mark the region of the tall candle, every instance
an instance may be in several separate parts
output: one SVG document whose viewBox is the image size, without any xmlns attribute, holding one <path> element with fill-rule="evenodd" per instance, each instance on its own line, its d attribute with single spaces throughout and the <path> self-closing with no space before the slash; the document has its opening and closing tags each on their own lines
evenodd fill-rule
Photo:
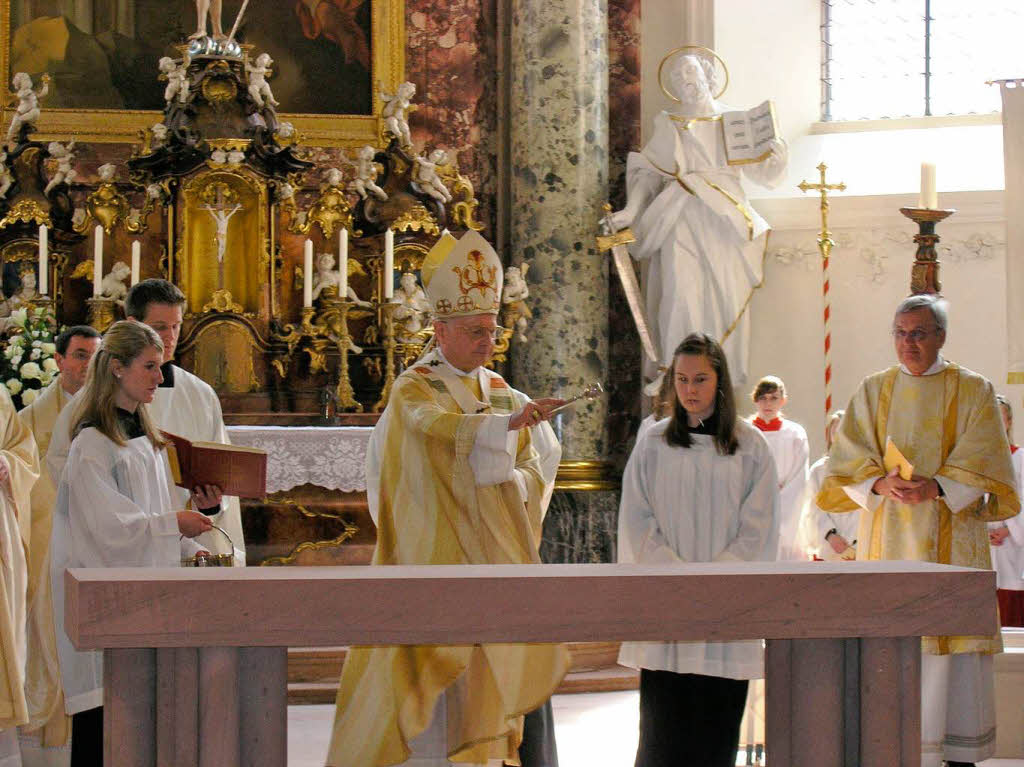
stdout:
<svg viewBox="0 0 1024 767">
<path fill-rule="evenodd" d="M 93 296 L 98 298 L 101 294 L 101 283 L 103 275 L 102 271 L 103 267 L 103 229 L 102 225 L 97 225 L 94 230 L 94 264 L 93 287 Z"/>
<path fill-rule="evenodd" d="M 922 162 L 921 167 L 921 186 L 919 204 L 919 208 L 932 209 L 937 209 L 936 164 L 928 162 Z"/>
<path fill-rule="evenodd" d="M 39 229 L 38 244 L 38 291 L 41 296 L 45 296 L 48 291 L 48 231 L 46 225 L 40 225 Z"/>
<path fill-rule="evenodd" d="M 338 279 L 339 291 L 339 297 L 343 300 L 347 299 L 348 287 L 348 232 L 346 228 L 342 227 L 339 233 L 339 252 L 338 263 L 339 275 Z"/>
<path fill-rule="evenodd" d="M 140 276 L 140 266 L 141 246 L 139 241 L 135 240 L 132 244 L 131 255 L 131 285 L 133 286 L 139 282 Z"/>
<path fill-rule="evenodd" d="M 394 231 L 389 227 L 385 235 L 385 248 L 383 274 L 384 284 L 384 297 L 387 301 L 393 298 L 394 284 Z"/>
<path fill-rule="evenodd" d="M 304 259 L 303 276 L 304 280 L 303 287 L 303 304 L 304 308 L 308 308 L 312 306 L 312 288 L 313 266 L 313 244 L 311 240 L 307 239 L 304 246 Z"/>
</svg>

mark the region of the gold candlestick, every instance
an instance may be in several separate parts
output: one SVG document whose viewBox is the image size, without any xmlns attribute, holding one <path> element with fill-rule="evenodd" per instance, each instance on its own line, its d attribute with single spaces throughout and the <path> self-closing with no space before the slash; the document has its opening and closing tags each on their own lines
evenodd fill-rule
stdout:
<svg viewBox="0 0 1024 767">
<path fill-rule="evenodd" d="M 935 246 L 941 238 L 935 233 L 936 223 L 955 213 L 955 209 L 900 208 L 901 213 L 918 224 L 919 232 L 912 238 L 918 246 L 912 268 L 910 290 L 911 294 L 939 294 L 941 290 L 939 275 L 940 266 Z"/>
<path fill-rule="evenodd" d="M 105 332 L 115 321 L 114 300 L 110 298 L 102 296 L 96 296 L 87 299 L 88 313 L 88 323 L 94 328 L 101 333 Z"/>
<path fill-rule="evenodd" d="M 353 345 L 352 337 L 348 328 L 348 313 L 355 304 L 351 301 L 346 299 L 339 300 L 335 299 L 324 312 L 323 321 L 331 329 L 339 354 L 339 380 L 335 391 L 336 399 L 336 407 L 341 410 L 350 410 L 356 412 L 363 412 L 363 406 L 355 398 L 350 376 L 348 357 Z"/>
<path fill-rule="evenodd" d="M 385 355 L 385 378 L 380 400 L 373 405 L 372 412 L 381 412 L 386 406 L 389 400 L 392 387 L 396 377 L 395 364 L 395 351 L 397 346 L 395 334 L 394 312 L 400 304 L 393 302 L 379 304 L 380 316 L 380 323 L 383 327 L 385 335 L 384 341 Z"/>
</svg>

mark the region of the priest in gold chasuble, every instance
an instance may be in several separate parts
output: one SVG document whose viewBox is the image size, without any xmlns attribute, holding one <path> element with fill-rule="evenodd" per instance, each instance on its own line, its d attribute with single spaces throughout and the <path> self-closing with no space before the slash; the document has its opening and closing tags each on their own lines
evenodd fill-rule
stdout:
<svg viewBox="0 0 1024 767">
<path fill-rule="evenodd" d="M 828 475 L 818 496 L 818 505 L 828 513 L 861 510 L 857 559 L 926 561 L 983 569 L 991 568 L 986 522 L 1010 518 L 1020 509 L 1008 446 L 993 388 L 985 378 L 942 358 L 939 353 L 947 335 L 945 303 L 933 295 L 918 295 L 904 300 L 897 309 L 892 330 L 900 365 L 867 377 L 851 399 L 829 458 Z M 924 637 L 922 663 L 922 766 L 938 767 L 944 758 L 951 767 L 988 759 L 995 751 L 995 729 L 992 655 L 1002 650 L 1001 638 L 997 636 Z M 996 613 L 996 596 L 993 590 L 992 609 Z"/>
<path fill-rule="evenodd" d="M 437 346 L 396 379 L 388 405 L 374 432 L 367 460 L 368 497 L 379 535 L 372 564 L 537 564 L 541 527 L 561 452 L 545 419 L 558 400 L 530 400 L 484 366 L 492 353 L 502 278 L 500 261 L 488 243 L 472 230 L 458 240 L 446 233 L 426 258 L 420 274 L 434 314 Z M 326 764 L 336 767 L 380 767 L 408 762 L 412 765 L 477 764 L 520 765 L 519 748 L 523 733 L 523 715 L 544 705 L 568 669 L 568 653 L 562 645 L 534 644 L 469 645 L 354 648 L 348 655 L 341 677 L 333 735 Z"/>
</svg>

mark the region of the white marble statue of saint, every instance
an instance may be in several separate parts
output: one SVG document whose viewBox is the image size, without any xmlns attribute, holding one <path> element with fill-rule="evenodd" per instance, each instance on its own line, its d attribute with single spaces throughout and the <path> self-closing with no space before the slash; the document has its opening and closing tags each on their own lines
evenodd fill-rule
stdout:
<svg viewBox="0 0 1024 767">
<path fill-rule="evenodd" d="M 268 106 L 275 109 L 279 103 L 273 96 L 270 86 L 265 78 L 271 74 L 272 58 L 266 53 L 261 53 L 256 59 L 255 64 L 246 63 L 245 68 L 248 78 L 248 92 L 258 107 Z"/>
<path fill-rule="evenodd" d="M 14 180 L 7 163 L 8 153 L 0 148 L 0 199 L 4 199 Z"/>
<path fill-rule="evenodd" d="M 74 159 L 73 152 L 75 141 L 73 140 L 66 145 L 54 141 L 49 143 L 48 150 L 50 157 L 57 161 L 57 167 L 44 190 L 44 195 L 49 195 L 52 190 L 62 183 L 70 184 L 77 177 L 77 173 L 72 166 Z"/>
<path fill-rule="evenodd" d="M 190 84 L 187 73 L 188 62 L 186 61 L 179 65 L 172 58 L 164 56 L 158 62 L 158 67 L 161 73 L 166 76 L 168 83 L 165 89 L 164 97 L 167 105 L 171 104 L 176 97 L 179 103 L 183 104 L 187 102 L 190 89 Z"/>
<path fill-rule="evenodd" d="M 646 311 L 662 359 L 655 361 L 659 367 L 670 363 L 675 346 L 691 331 L 705 331 L 723 344 L 735 382 L 740 385 L 747 377 L 750 315 L 745 311 L 753 290 L 762 282 L 764 256 L 769 225 L 749 204 L 741 184 L 741 172 L 751 181 L 768 187 L 780 181 L 786 167 L 789 152 L 782 141 L 772 140 L 768 156 L 759 162 L 731 167 L 726 160 L 721 115 L 727 109 L 717 101 L 715 63 L 703 56 L 689 54 L 676 57 L 670 72 L 671 91 L 679 103 L 677 110 L 660 112 L 655 118 L 653 135 L 641 152 L 629 153 L 627 165 L 627 206 L 611 216 L 614 230 L 632 226 L 636 239 L 630 253 L 647 265 L 645 280 Z"/>
<path fill-rule="evenodd" d="M 31 78 L 26 72 L 18 72 L 12 77 L 13 98 L 17 98 L 17 105 L 6 135 L 6 140 L 9 142 L 16 137 L 21 127 L 26 124 L 31 125 L 39 118 L 40 114 L 39 100 L 48 94 L 49 76 L 44 74 L 42 78 L 42 84 L 38 91 L 34 89 Z"/>
<path fill-rule="evenodd" d="M 207 36 L 207 21 L 209 18 L 211 35 L 214 39 L 221 39 L 225 37 L 222 26 L 222 0 L 196 0 L 197 20 L 197 30 L 190 35 L 188 39 L 199 39 Z"/>
<path fill-rule="evenodd" d="M 402 272 L 399 287 L 394 293 L 393 301 L 398 304 L 394 311 L 394 318 L 398 324 L 398 341 L 405 343 L 423 342 L 417 336 L 430 321 L 431 307 L 423 289 L 418 283 L 417 277 L 414 272 Z"/>
<path fill-rule="evenodd" d="M 385 132 L 391 133 L 399 142 L 400 146 L 407 147 L 412 145 L 411 136 L 406 113 L 409 109 L 411 100 L 415 94 L 416 86 L 411 82 L 406 81 L 399 85 L 396 94 L 380 93 L 380 97 L 384 104 L 382 112 L 385 122 Z"/>
<path fill-rule="evenodd" d="M 340 274 L 335 268 L 335 256 L 331 253 L 318 253 L 313 283 L 312 296 L 313 300 L 317 300 L 324 289 L 329 287 L 340 288 Z M 350 284 L 347 289 L 346 298 L 358 306 L 363 307 L 371 307 L 370 303 L 359 298 Z"/>
<path fill-rule="evenodd" d="M 415 157 L 415 166 L 413 174 L 414 181 L 418 183 L 424 192 L 442 204 L 451 203 L 452 197 L 449 191 L 440 178 L 437 171 L 437 167 L 448 163 L 447 153 L 441 149 L 435 149 L 425 158 L 421 156 Z"/>
<path fill-rule="evenodd" d="M 510 266 L 505 271 L 504 285 L 501 299 L 502 305 L 502 321 L 506 327 L 512 328 L 515 332 L 515 337 L 518 342 L 524 343 L 528 340 L 525 332 L 528 322 L 532 317 L 532 313 L 525 301 L 529 296 L 529 291 L 525 278 L 527 272 L 529 268 L 529 263 L 524 261 L 520 266 Z"/>
<path fill-rule="evenodd" d="M 348 186 L 348 190 L 359 194 L 360 198 L 365 199 L 371 194 L 381 201 L 387 201 L 388 195 L 376 183 L 378 172 L 374 158 L 376 151 L 371 145 L 365 145 L 357 151 L 356 159 L 354 163 L 345 158 L 347 162 L 355 168 L 356 174 Z"/>
<path fill-rule="evenodd" d="M 117 261 L 111 266 L 111 271 L 102 278 L 101 283 L 101 295 L 114 301 L 119 305 L 123 306 L 128 289 L 124 281 L 129 279 L 131 274 L 131 267 L 123 261 Z"/>
</svg>

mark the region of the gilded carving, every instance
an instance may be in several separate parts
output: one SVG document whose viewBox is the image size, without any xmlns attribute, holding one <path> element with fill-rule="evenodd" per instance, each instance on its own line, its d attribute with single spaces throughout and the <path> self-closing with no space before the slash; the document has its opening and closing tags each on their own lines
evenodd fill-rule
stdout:
<svg viewBox="0 0 1024 767">
<path fill-rule="evenodd" d="M 440 236 L 440 228 L 432 214 L 421 203 L 416 203 L 395 220 L 392 227 L 396 232 L 415 231 L 436 236 Z"/>
<path fill-rule="evenodd" d="M 19 222 L 32 224 L 52 226 L 52 222 L 48 211 L 37 201 L 33 199 L 20 199 L 12 206 L 7 214 L 0 222 L 0 229 Z"/>
</svg>

